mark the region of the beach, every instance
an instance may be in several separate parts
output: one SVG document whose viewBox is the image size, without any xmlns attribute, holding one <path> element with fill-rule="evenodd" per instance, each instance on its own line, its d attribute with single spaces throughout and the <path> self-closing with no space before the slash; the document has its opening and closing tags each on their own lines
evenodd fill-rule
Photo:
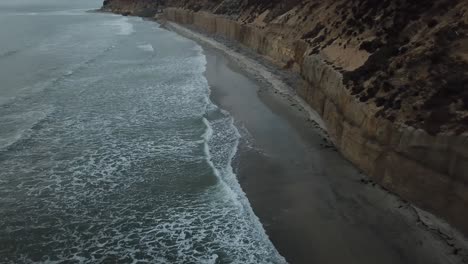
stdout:
<svg viewBox="0 0 468 264">
<path fill-rule="evenodd" d="M 291 263 L 462 263 L 462 258 L 456 254 L 457 234 L 449 228 L 442 230 L 443 222 L 411 205 L 372 182 L 343 157 L 329 141 L 321 124 L 311 109 L 301 102 L 281 79 L 279 73 L 268 72 L 268 66 L 263 65 L 257 58 L 249 58 L 239 46 L 235 50 L 219 42 L 171 23 L 168 28 L 197 41 L 203 46 L 207 62 L 206 77 L 210 86 L 212 101 L 233 116 L 242 137 L 234 162 L 237 177 L 255 212 L 278 251 Z"/>
</svg>

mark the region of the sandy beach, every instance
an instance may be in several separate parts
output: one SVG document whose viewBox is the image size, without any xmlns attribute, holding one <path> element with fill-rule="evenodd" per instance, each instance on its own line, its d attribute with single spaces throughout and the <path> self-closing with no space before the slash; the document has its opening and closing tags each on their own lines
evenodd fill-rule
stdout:
<svg viewBox="0 0 468 264">
<path fill-rule="evenodd" d="M 457 248 L 462 242 L 455 231 L 449 228 L 442 230 L 444 224 L 435 218 L 376 185 L 341 156 L 329 141 L 313 111 L 301 102 L 282 80 L 252 60 L 213 40 L 175 25 L 169 25 L 172 29 L 203 44 L 207 61 L 206 76 L 212 90 L 212 100 L 234 116 L 236 124 L 242 135 L 242 140 L 234 163 L 237 176 L 250 201 L 254 211 L 262 223 L 272 241 L 282 255 L 291 263 L 409 263 L 464 263 Z M 272 77 L 265 80 L 265 75 Z"/>
</svg>

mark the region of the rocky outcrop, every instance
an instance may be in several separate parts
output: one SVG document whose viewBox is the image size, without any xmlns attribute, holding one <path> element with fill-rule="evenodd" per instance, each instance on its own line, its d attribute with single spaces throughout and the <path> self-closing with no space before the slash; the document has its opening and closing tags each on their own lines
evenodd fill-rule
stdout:
<svg viewBox="0 0 468 264">
<path fill-rule="evenodd" d="M 323 118 L 331 138 L 343 155 L 381 185 L 423 208 L 443 217 L 468 234 L 468 142 L 466 121 L 468 114 L 468 84 L 467 17 L 468 4 L 463 1 L 436 1 L 430 4 L 413 1 L 373 1 L 369 0 L 339 1 L 188 1 L 167 0 L 164 12 L 165 18 L 180 24 L 189 25 L 210 34 L 220 35 L 235 41 L 263 55 L 279 66 L 300 73 L 308 84 L 297 91 Z"/>
<path fill-rule="evenodd" d="M 101 10 L 107 12 L 111 12 L 124 15 L 128 15 L 146 17 L 152 17 L 159 12 L 160 8 L 160 2 L 152 0 L 137 0 L 139 1 L 131 0 L 104 0 Z"/>
</svg>

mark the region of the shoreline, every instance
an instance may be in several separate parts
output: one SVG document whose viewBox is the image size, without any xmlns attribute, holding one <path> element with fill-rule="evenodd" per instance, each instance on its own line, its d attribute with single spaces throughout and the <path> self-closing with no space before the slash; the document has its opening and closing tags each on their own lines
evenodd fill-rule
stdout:
<svg viewBox="0 0 468 264">
<path fill-rule="evenodd" d="M 288 85 L 260 64 L 217 41 L 170 22 L 168 29 L 200 43 L 204 49 L 207 60 L 207 70 L 206 75 L 212 90 L 212 100 L 222 108 L 229 111 L 234 117 L 239 130 L 245 132 L 234 162 L 237 176 L 255 212 L 273 243 L 281 254 L 292 263 L 424 263 L 464 263 L 462 245 L 466 245 L 463 237 L 435 217 L 415 207 L 380 187 L 366 178 L 337 152 L 327 138 L 323 123 L 318 115 L 292 91 Z M 328 225 L 327 231 L 335 237 L 324 237 L 323 224 L 327 222 L 314 215 L 317 209 L 302 201 L 317 197 L 308 195 L 314 188 L 305 176 L 313 171 L 302 171 L 298 180 L 288 174 L 302 164 L 289 164 L 273 159 L 275 152 L 272 144 L 260 138 L 268 137 L 268 133 L 258 136 L 251 134 L 252 122 L 246 113 L 238 108 L 249 104 L 240 102 L 239 93 L 244 96 L 257 97 L 257 102 L 249 105 L 262 105 L 267 108 L 284 123 L 297 133 L 301 145 L 315 148 L 319 155 L 331 156 L 334 161 L 345 167 L 344 172 L 346 176 L 334 183 L 331 178 L 328 188 L 335 192 L 333 184 L 342 185 L 344 180 L 349 186 L 345 188 L 366 196 L 366 202 L 371 204 L 371 210 L 364 209 L 370 220 L 361 216 L 353 220 L 364 224 L 364 234 L 360 237 L 343 239 L 344 233 L 355 233 L 348 222 Z M 251 82 L 250 87 L 252 93 L 244 94 L 226 86 L 225 80 L 220 81 L 223 75 L 212 71 L 223 67 L 234 73 L 242 75 Z M 281 182 L 268 183 L 274 174 L 280 174 Z M 382 223 L 376 220 L 374 213 L 379 217 L 395 218 Z M 351 201 L 346 201 L 342 204 L 355 203 L 356 196 L 351 194 Z M 333 219 L 333 211 L 343 213 L 334 207 L 327 217 Z M 366 249 L 366 255 L 360 250 L 356 250 L 355 246 Z M 342 234 L 336 232 L 343 229 L 347 231 Z M 292 190 L 286 190 L 288 185 L 292 185 Z M 292 218 L 304 218 L 297 221 Z M 341 249 L 348 252 L 343 255 Z M 348 215 L 343 218 L 354 218 Z M 396 227 L 394 221 L 399 222 Z M 309 185 L 310 189 L 303 187 Z"/>
<path fill-rule="evenodd" d="M 243 74 L 247 75 L 251 78 L 268 85 L 280 95 L 292 101 L 296 102 L 297 105 L 304 110 L 310 120 L 323 130 L 323 136 L 327 136 L 325 124 L 319 114 L 296 93 L 291 86 L 296 86 L 303 85 L 303 79 L 298 75 L 279 70 L 260 55 L 256 55 L 248 50 L 233 43 L 226 43 L 226 40 L 203 36 L 202 34 L 197 33 L 193 30 L 179 25 L 173 22 L 165 21 L 164 26 L 169 30 L 175 32 L 196 42 L 205 47 L 210 47 L 220 51 L 228 57 L 230 61 L 242 68 Z M 157 19 L 152 21 L 159 23 Z"/>
<path fill-rule="evenodd" d="M 436 109 L 424 110 L 418 106 L 431 104 L 431 93 L 437 91 L 442 92 L 444 86 L 431 86 L 432 81 L 404 78 L 405 86 L 394 75 L 395 71 L 405 72 L 417 70 L 412 63 L 406 64 L 407 71 L 399 67 L 397 61 L 409 59 L 405 52 L 395 57 L 388 50 L 395 50 L 401 44 L 389 43 L 375 52 L 362 51 L 363 40 L 349 35 L 351 29 L 343 28 L 341 33 L 330 26 L 326 30 L 339 34 L 335 37 L 328 36 L 317 19 L 322 20 L 322 16 L 302 16 L 308 12 L 330 7 L 328 3 L 321 3 L 320 8 L 313 5 L 295 5 L 302 15 L 284 16 L 271 15 L 281 20 L 274 22 L 245 8 L 237 14 L 248 14 L 256 20 L 248 21 L 243 18 L 230 17 L 228 12 L 217 12 L 208 5 L 201 5 L 201 10 L 189 6 L 168 5 L 158 17 L 173 22 L 220 41 L 236 51 L 240 45 L 251 51 L 256 61 L 262 56 L 278 68 L 297 73 L 304 80 L 304 84 L 295 88 L 302 98 L 319 113 L 327 127 L 330 138 L 343 156 L 380 185 L 403 198 L 443 219 L 459 229 L 466 236 L 468 232 L 467 172 L 468 168 L 467 135 L 448 130 L 436 133 L 437 125 L 433 119 Z M 302 18 L 310 22 L 312 28 L 317 28 L 309 38 L 307 28 L 301 25 Z M 414 40 L 438 35 L 440 30 L 415 35 Z M 282 9 L 280 4 L 264 6 L 264 10 Z M 422 59 L 425 53 L 418 53 L 416 46 L 411 46 L 411 53 L 420 54 L 415 57 Z M 409 99 L 404 93 L 424 89 L 424 94 L 414 93 Z M 326 17 L 338 24 L 342 23 L 330 12 Z M 445 65 L 436 61 L 429 61 L 430 68 Z M 438 124 L 446 128 L 452 124 L 453 120 L 445 122 L 441 120 Z M 384 81 L 388 81 L 395 90 L 387 89 Z M 448 78 L 456 82 L 457 77 L 446 75 L 442 79 Z M 416 123 L 411 114 L 417 114 L 421 117 Z M 320 30 L 323 36 L 311 40 Z M 371 56 L 356 60 L 358 54 Z M 375 30 L 381 30 L 384 25 L 376 25 Z M 444 107 L 448 107 L 449 101 L 443 101 Z M 323 25 L 330 25 L 326 18 Z M 354 40 L 354 44 L 342 45 Z M 402 106 L 395 96 L 401 98 Z M 449 20 L 458 20 L 454 15 Z M 419 81 L 429 84 L 421 86 Z M 415 109 L 414 100 L 419 101 Z M 348 30 L 348 34 L 343 34 L 344 30 Z M 385 78 L 379 79 L 381 73 Z M 403 41 L 407 40 L 401 35 Z"/>
</svg>

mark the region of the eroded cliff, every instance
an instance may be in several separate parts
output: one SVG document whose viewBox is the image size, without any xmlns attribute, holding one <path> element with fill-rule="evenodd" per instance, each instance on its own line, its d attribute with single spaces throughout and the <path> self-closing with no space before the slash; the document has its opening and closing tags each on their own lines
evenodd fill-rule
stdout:
<svg viewBox="0 0 468 264">
<path fill-rule="evenodd" d="M 235 41 L 256 51 L 281 67 L 299 72 L 307 84 L 296 91 L 322 116 L 332 140 L 345 156 L 381 185 L 424 208 L 442 216 L 468 234 L 468 49 L 468 3 L 462 0 L 425 2 L 412 0 L 297 1 L 207 0 L 171 0 L 154 2 L 149 0 L 106 0 L 105 9 L 119 12 L 148 4 L 163 4 L 165 18 L 180 24 L 188 24 L 207 33 L 220 35 Z"/>
<path fill-rule="evenodd" d="M 111 12 L 124 15 L 129 15 L 145 17 L 151 17 L 155 15 L 160 9 L 160 1 L 150 0 L 104 0 L 101 10 L 107 12 Z"/>
</svg>

